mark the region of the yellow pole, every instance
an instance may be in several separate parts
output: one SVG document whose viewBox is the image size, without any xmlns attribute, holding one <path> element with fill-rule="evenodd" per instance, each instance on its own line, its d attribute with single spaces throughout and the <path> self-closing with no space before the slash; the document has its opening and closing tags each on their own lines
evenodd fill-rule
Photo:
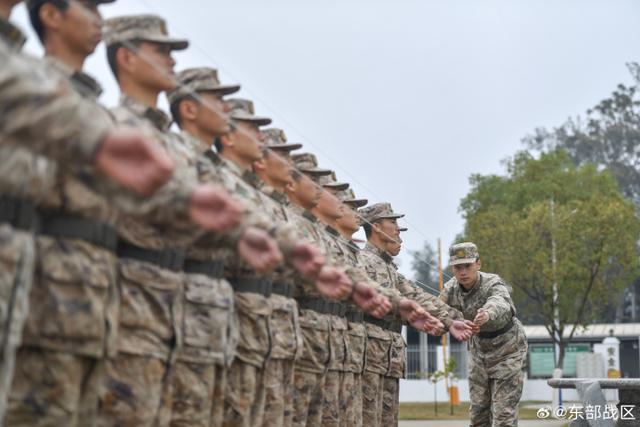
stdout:
<svg viewBox="0 0 640 427">
<path fill-rule="evenodd" d="M 442 255 L 441 246 L 441 241 L 442 240 L 438 239 L 438 261 L 439 283 L 439 289 L 442 293 L 444 284 L 443 283 Z M 446 350 L 447 342 L 447 336 L 445 333 L 442 337 L 443 361 L 445 369 L 447 365 L 447 354 Z M 449 388 L 448 380 L 448 376 L 445 376 L 445 386 L 450 399 L 451 401 L 451 394 Z"/>
</svg>

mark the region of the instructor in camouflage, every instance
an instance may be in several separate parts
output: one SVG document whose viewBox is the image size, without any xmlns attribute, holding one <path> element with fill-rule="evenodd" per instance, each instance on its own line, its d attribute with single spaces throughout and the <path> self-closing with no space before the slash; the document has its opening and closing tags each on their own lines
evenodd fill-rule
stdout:
<svg viewBox="0 0 640 427">
<path fill-rule="evenodd" d="M 524 367 L 528 348 L 523 326 L 516 317 L 516 310 L 510 295 L 510 287 L 497 275 L 480 271 L 481 265 L 480 256 L 476 245 L 470 242 L 455 244 L 449 250 L 450 262 L 455 276 L 447 282 L 441 295 L 443 301 L 463 314 L 464 318 L 473 321 L 478 331 L 472 338 L 469 345 L 470 359 L 468 364 L 470 395 L 470 427 L 497 427 L 518 426 L 518 404 L 521 397 L 523 385 Z"/>
</svg>

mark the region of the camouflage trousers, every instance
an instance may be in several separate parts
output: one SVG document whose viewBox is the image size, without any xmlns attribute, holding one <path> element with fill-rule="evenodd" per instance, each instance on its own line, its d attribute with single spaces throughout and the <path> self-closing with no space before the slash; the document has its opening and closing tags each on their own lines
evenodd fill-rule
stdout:
<svg viewBox="0 0 640 427">
<path fill-rule="evenodd" d="M 264 427 L 277 426 L 282 426 L 289 427 L 293 424 L 294 406 L 294 359 L 269 359 L 266 365 L 265 374 L 265 386 L 266 390 L 265 405 L 263 424 Z"/>
<path fill-rule="evenodd" d="M 6 409 L 6 400 L 13 380 L 15 361 L 15 353 L 21 342 L 22 329 L 28 312 L 29 300 L 29 294 L 33 277 L 33 268 L 35 260 L 34 236 L 29 232 L 18 230 L 7 224 L 0 224 L 0 420 L 3 419 Z"/>
<path fill-rule="evenodd" d="M 392 377 L 384 377 L 383 380 L 382 411 L 382 425 L 386 427 L 389 426 L 398 426 L 399 396 L 399 379 Z"/>
<path fill-rule="evenodd" d="M 206 364 L 178 361 L 173 369 L 172 378 L 171 401 L 172 405 L 170 427 L 206 427 L 213 426 L 218 427 L 222 425 L 224 402 L 224 395 L 226 388 L 226 367 L 215 364 Z"/>
<path fill-rule="evenodd" d="M 297 427 L 312 426 L 320 426 L 322 421 L 323 414 L 324 392 L 326 372 L 321 373 L 307 372 L 296 369 L 294 373 L 294 409 L 293 426 Z"/>
<path fill-rule="evenodd" d="M 522 368 L 526 352 L 515 356 L 496 364 L 492 364 L 491 372 L 497 372 L 489 376 L 486 362 L 473 356 L 469 358 L 468 372 L 470 395 L 470 427 L 497 427 L 518 426 L 518 405 L 522 394 L 524 374 Z"/>
<path fill-rule="evenodd" d="M 223 426 L 227 427 L 250 427 L 259 426 L 263 423 L 266 393 L 264 373 L 264 369 L 251 364 L 247 363 L 236 357 L 231 366 L 228 373 L 227 384 L 227 390 L 225 395 L 224 418 Z"/>
<path fill-rule="evenodd" d="M 362 375 L 351 372 L 344 372 L 342 378 L 342 383 L 340 389 L 340 426 L 347 427 L 362 427 Z"/>
<path fill-rule="evenodd" d="M 382 427 L 383 390 L 384 384 L 384 375 L 367 371 L 365 371 L 362 376 L 362 397 L 363 401 L 362 420 L 362 425 L 369 427 Z"/>
<path fill-rule="evenodd" d="M 19 427 L 44 426 L 58 427 L 93 426 L 98 406 L 97 386 L 103 375 L 104 360 L 57 351 L 24 346 L 19 349 L 14 381 L 9 397 L 6 425 Z"/>
<path fill-rule="evenodd" d="M 96 425 L 102 427 L 116 426 L 129 427 L 142 427 L 161 426 L 167 423 L 166 414 L 170 413 L 171 403 L 167 396 L 167 385 L 172 377 L 167 361 L 155 357 L 149 356 L 121 353 L 114 359 L 107 360 L 105 364 L 105 374 L 99 388 L 99 408 Z"/>
<path fill-rule="evenodd" d="M 322 418 L 322 427 L 336 427 L 340 426 L 341 405 L 340 398 L 341 385 L 344 377 L 343 372 L 331 370 L 327 372 L 325 381 Z"/>
</svg>

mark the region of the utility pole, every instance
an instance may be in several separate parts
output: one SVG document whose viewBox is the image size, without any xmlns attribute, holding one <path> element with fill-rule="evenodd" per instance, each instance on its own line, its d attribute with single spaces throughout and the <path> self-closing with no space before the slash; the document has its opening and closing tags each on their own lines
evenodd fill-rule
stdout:
<svg viewBox="0 0 640 427">
<path fill-rule="evenodd" d="M 445 387 L 449 396 L 450 403 L 450 407 L 451 411 L 453 410 L 452 399 L 451 393 L 449 387 L 448 375 L 447 370 L 447 349 L 446 351 L 447 343 L 447 334 L 443 334 L 441 340 L 442 340 L 443 356 L 443 372 L 445 372 Z M 441 240 L 439 237 L 438 242 L 438 261 L 439 283 L 439 289 L 442 294 L 444 284 L 443 281 L 442 256 L 441 244 Z"/>
<path fill-rule="evenodd" d="M 554 369 L 553 376 L 555 378 L 562 378 L 562 368 L 559 364 L 560 350 L 560 341 L 562 338 L 560 334 L 559 295 L 558 294 L 557 271 L 557 252 L 555 236 L 555 230 L 556 226 L 555 221 L 555 202 L 552 197 L 549 202 L 550 206 L 551 232 L 551 249 L 552 275 L 553 279 L 552 288 L 552 293 L 555 330 L 554 349 L 554 359 L 556 368 Z M 558 389 L 558 398 L 557 405 L 554 399 L 555 406 L 562 406 L 562 394 L 561 389 Z"/>
</svg>

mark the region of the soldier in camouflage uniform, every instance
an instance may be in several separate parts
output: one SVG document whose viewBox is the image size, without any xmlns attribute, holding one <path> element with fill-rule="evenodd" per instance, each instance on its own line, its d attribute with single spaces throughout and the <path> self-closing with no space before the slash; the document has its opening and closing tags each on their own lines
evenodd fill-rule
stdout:
<svg viewBox="0 0 640 427">
<path fill-rule="evenodd" d="M 1 163 L 0 170 L 0 222 L 2 226 L 3 254 L 2 283 L 11 284 L 11 289 L 3 286 L 0 292 L 0 328 L 2 332 L 0 358 L 0 419 L 4 418 L 4 406 L 13 373 L 13 353 L 19 342 L 23 322 L 27 314 L 30 280 L 33 270 L 33 239 L 30 233 L 18 230 L 32 230 L 38 227 L 41 221 L 34 202 L 42 201 L 55 181 L 53 164 L 21 147 L 33 149 L 62 162 L 68 171 L 77 171 L 83 179 L 94 179 L 95 173 L 90 170 L 79 171 L 79 165 L 97 165 L 99 170 L 139 193 L 147 195 L 169 178 L 172 169 L 167 158 L 137 134 L 118 134 L 110 130 L 112 125 L 104 111 L 89 101 L 83 101 L 63 79 L 57 78 L 51 68 L 19 53 L 24 38 L 20 32 L 0 16 L 0 61 L 4 64 L 0 78 L 3 82 L 0 94 L 0 103 L 11 108 L 3 108 L 3 116 L 0 122 Z M 123 189 L 98 185 L 104 191 L 110 191 L 112 196 Z M 16 1 L 1 5 L 3 10 L 9 11 Z M 126 160 L 137 154 L 137 164 L 133 165 Z M 19 357 L 22 364 L 25 355 Z"/>
<path fill-rule="evenodd" d="M 523 326 L 516 317 L 516 310 L 510 295 L 510 287 L 497 275 L 480 271 L 481 265 L 479 253 L 475 244 L 468 242 L 453 245 L 449 251 L 450 261 L 455 277 L 447 282 L 441 295 L 441 299 L 450 306 L 461 311 L 465 319 L 473 321 L 480 331 L 470 340 L 469 380 L 470 394 L 470 425 L 476 427 L 495 427 L 518 426 L 518 405 L 522 392 L 525 360 L 528 348 Z"/>
<path fill-rule="evenodd" d="M 367 207 L 361 211 L 364 221 L 363 225 L 368 242 L 363 251 L 363 255 L 370 278 L 385 287 L 389 287 L 404 297 L 413 300 L 441 322 L 439 327 L 431 328 L 429 333 L 440 333 L 444 330 L 448 330 L 460 340 L 468 339 L 471 334 L 470 326 L 461 321 L 454 322 L 451 316 L 450 309 L 440 302 L 432 295 L 417 288 L 397 273 L 397 269 L 388 250 L 390 246 L 396 245 L 399 252 L 399 231 L 397 220 L 405 215 L 395 213 L 389 203 L 379 203 Z M 367 365 L 369 382 L 364 380 L 364 417 L 379 425 L 397 425 L 399 401 L 399 378 L 404 377 L 406 358 L 406 344 L 401 333 L 402 324 L 397 318 L 380 322 L 373 319 L 367 323 L 368 341 L 376 351 L 367 351 Z M 381 360 L 378 351 L 386 350 L 387 359 Z"/>
<path fill-rule="evenodd" d="M 261 425 L 263 422 L 266 397 L 265 369 L 272 354 L 271 331 L 272 306 L 268 299 L 273 289 L 273 276 L 258 275 L 235 261 L 230 267 L 229 272 L 236 294 L 236 305 L 240 322 L 240 341 L 238 347 L 238 353 L 230 371 L 225 413 L 225 425 Z M 262 143 L 265 137 L 259 130 L 259 126 L 269 124 L 271 119 L 254 116 L 252 103 L 246 100 L 234 99 L 228 101 L 232 118 L 238 127 L 216 141 L 216 147 L 225 167 L 238 178 L 237 191 L 252 201 L 252 205 L 267 212 L 280 209 L 273 200 L 260 191 L 258 177 L 250 171 L 254 162 L 262 159 Z M 291 263 L 302 247 L 308 247 L 308 243 L 301 241 L 296 230 L 289 225 L 276 223 L 271 225 L 286 259 Z"/>
<path fill-rule="evenodd" d="M 302 333 L 300 327 L 297 301 L 293 298 L 294 282 L 299 280 L 293 271 L 277 269 L 273 284 L 272 294 L 269 299 L 272 311 L 271 322 L 271 354 L 265 370 L 266 393 L 263 426 L 291 426 L 293 421 L 294 401 L 294 390 L 293 386 L 295 361 L 302 353 Z M 292 214 L 288 210 L 289 202 L 284 190 L 291 182 L 291 167 L 286 157 L 290 151 L 300 148 L 302 144 L 286 144 L 286 134 L 280 129 L 273 128 L 262 131 L 266 138 L 262 159 L 254 163 L 256 174 L 263 182 L 261 189 L 274 203 L 269 203 L 273 218 L 283 223 L 289 222 Z"/>
<path fill-rule="evenodd" d="M 115 358 L 108 360 L 99 392 L 100 405 L 98 425 L 124 424 L 129 425 L 164 425 L 170 422 L 172 403 L 172 387 L 177 357 L 181 354 L 185 337 L 184 324 L 185 305 L 183 272 L 186 246 L 203 234 L 189 223 L 177 218 L 169 224 L 129 215 L 122 215 L 117 218 L 120 295 L 121 299 L 116 346 L 118 353 Z M 174 62 L 170 55 L 172 50 L 187 48 L 188 41 L 169 38 L 163 19 L 152 15 L 118 17 L 106 21 L 107 57 L 123 92 L 120 105 L 111 111 L 117 121 L 140 127 L 156 138 L 178 166 L 178 179 L 186 188 L 197 188 L 188 194 L 189 216 L 203 219 L 192 209 L 203 201 L 197 192 L 204 187 L 206 194 L 211 194 L 211 187 L 197 186 L 198 176 L 188 149 L 177 135 L 168 130 L 170 119 L 156 107 L 157 98 L 161 91 L 175 89 L 176 81 L 172 74 Z M 218 191 L 219 201 L 226 202 L 229 198 Z M 223 231 L 235 222 L 228 222 L 219 231 Z"/>
<path fill-rule="evenodd" d="M 297 361 L 294 379 L 295 387 L 295 405 L 294 426 L 316 425 L 321 425 L 323 412 L 326 374 L 333 355 L 330 344 L 332 314 L 343 310 L 343 305 L 331 300 L 325 300 L 316 292 L 306 292 L 296 285 L 296 296 L 300 309 L 300 320 L 303 337 L 303 353 Z M 292 156 L 296 170 L 292 171 L 293 184 L 286 189 L 291 201 L 292 222 L 306 236 L 322 247 L 325 255 L 331 263 L 331 253 L 329 249 L 329 236 L 324 227 L 310 211 L 318 204 L 321 188 L 310 178 L 331 172 L 317 167 L 315 156 L 308 154 Z M 355 303 L 372 312 L 376 312 L 380 305 L 374 303 L 370 305 L 363 300 Z M 358 300 L 359 286 L 355 286 L 353 299 Z"/>
<path fill-rule="evenodd" d="M 228 190 L 246 197 L 249 203 L 263 212 L 253 212 L 249 221 L 273 230 L 273 223 L 266 214 L 269 209 L 277 213 L 279 207 L 273 205 L 274 198 L 261 196 L 244 178 L 250 178 L 249 174 L 241 176 L 224 166 L 225 162 L 211 150 L 211 144 L 217 138 L 222 138 L 225 133 L 230 132 L 228 109 L 222 98 L 224 94 L 235 90 L 238 86 L 220 85 L 216 70 L 205 68 L 197 68 L 182 71 L 178 77 L 183 86 L 169 94 L 172 112 L 176 121 L 183 129 L 182 135 L 186 142 L 190 141 L 207 165 L 201 162 L 198 167 L 202 178 L 210 180 L 219 179 Z M 296 330 L 295 313 L 291 311 L 289 300 L 283 307 L 288 316 L 280 316 L 288 319 L 278 319 L 283 327 L 286 322 L 287 330 L 282 330 L 280 337 L 286 342 L 287 352 L 291 343 L 296 341 L 295 330 Z M 203 256 L 203 250 L 207 249 L 219 258 L 233 255 L 227 250 L 223 250 L 208 238 L 195 244 L 199 257 Z M 247 102 L 234 101 L 236 105 L 233 113 L 239 121 L 252 122 L 252 106 Z M 272 286 L 273 293 L 270 302 L 282 297 L 287 289 L 280 289 L 280 285 L 276 284 Z M 300 250 L 307 246 L 303 243 L 297 243 L 293 259 L 300 258 Z M 224 389 L 217 388 L 213 398 L 224 401 Z M 212 425 L 218 425 L 221 421 L 215 414 L 212 418 Z M 232 148 L 226 151 L 226 155 L 235 157 L 236 152 Z M 271 338 L 275 345 L 271 355 L 277 355 L 275 335 Z M 243 296 L 244 299 L 259 297 L 250 292 Z M 217 413 L 221 402 L 215 402 L 214 413 Z M 308 262 L 317 264 L 318 260 L 312 257 Z M 246 137 L 247 133 L 238 136 L 233 134 L 232 138 Z M 264 416 L 277 412 L 277 407 Z M 243 351 L 250 358 L 249 349 Z M 319 263 L 310 269 L 320 268 Z M 267 403 L 269 398 L 269 389 L 267 389 Z M 228 363 L 232 362 L 232 357 L 228 357 Z M 303 270 L 309 276 L 306 266 Z M 233 354 L 233 348 L 226 349 Z M 296 269 L 302 265 L 298 261 Z M 224 326 L 216 323 L 216 328 Z M 238 192 L 239 188 L 248 190 Z M 275 328 L 270 329 L 276 334 Z M 287 229 L 280 224 L 281 229 Z M 241 344 L 246 348 L 248 344 Z M 243 400 L 241 395 L 238 400 Z"/>
</svg>

